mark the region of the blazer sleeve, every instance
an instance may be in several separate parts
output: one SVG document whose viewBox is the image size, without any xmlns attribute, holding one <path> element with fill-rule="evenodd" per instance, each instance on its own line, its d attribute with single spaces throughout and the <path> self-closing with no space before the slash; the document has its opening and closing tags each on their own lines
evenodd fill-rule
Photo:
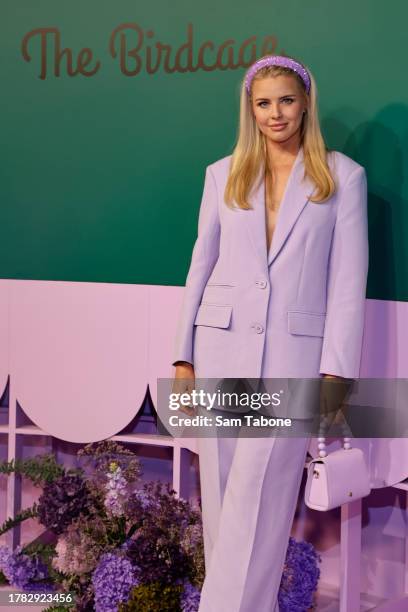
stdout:
<svg viewBox="0 0 408 612">
<path fill-rule="evenodd" d="M 368 244 L 367 199 L 367 181 L 364 167 L 359 166 L 350 175 L 339 203 L 333 235 L 329 261 L 326 318 L 320 367 L 320 374 L 331 374 L 346 378 L 359 378 L 365 311 L 365 303 L 369 253 Z"/>
<path fill-rule="evenodd" d="M 185 361 L 193 364 L 193 340 L 194 322 L 205 286 L 219 256 L 220 228 L 216 185 L 212 170 L 208 165 L 205 174 L 204 185 L 200 207 L 198 225 L 198 235 L 194 246 L 189 270 L 186 281 L 181 310 L 179 316 L 176 333 L 173 366 L 178 361 Z"/>
</svg>

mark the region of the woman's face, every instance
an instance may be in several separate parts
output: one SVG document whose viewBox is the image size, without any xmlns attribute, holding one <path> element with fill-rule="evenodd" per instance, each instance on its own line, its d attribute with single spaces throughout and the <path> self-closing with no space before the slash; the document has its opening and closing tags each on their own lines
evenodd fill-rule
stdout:
<svg viewBox="0 0 408 612">
<path fill-rule="evenodd" d="M 303 113 L 307 106 L 304 94 L 296 78 L 286 75 L 275 76 L 252 81 L 252 108 L 259 129 L 267 138 L 274 142 L 284 143 L 300 131 Z M 278 124 L 284 125 L 278 129 Z"/>
</svg>

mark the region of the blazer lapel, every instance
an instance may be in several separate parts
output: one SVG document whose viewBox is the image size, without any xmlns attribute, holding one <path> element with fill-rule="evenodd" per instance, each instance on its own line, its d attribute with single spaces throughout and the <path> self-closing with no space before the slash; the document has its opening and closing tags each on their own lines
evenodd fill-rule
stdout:
<svg viewBox="0 0 408 612">
<path fill-rule="evenodd" d="M 303 147 L 300 147 L 299 151 L 291 170 L 279 209 L 271 245 L 268 254 L 266 246 L 266 220 L 265 197 L 265 182 L 263 170 L 259 176 L 251 201 L 254 209 L 250 212 L 247 225 L 251 240 L 263 264 L 271 265 L 281 250 L 300 214 L 314 190 L 314 185 L 307 177 L 303 180 L 304 169 L 303 156 Z"/>
</svg>

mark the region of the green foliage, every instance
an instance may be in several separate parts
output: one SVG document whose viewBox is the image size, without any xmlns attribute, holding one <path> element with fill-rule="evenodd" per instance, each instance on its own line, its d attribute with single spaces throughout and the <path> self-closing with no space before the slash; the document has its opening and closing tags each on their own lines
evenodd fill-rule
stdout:
<svg viewBox="0 0 408 612">
<path fill-rule="evenodd" d="M 22 546 L 21 553 L 30 555 L 34 555 L 36 554 L 40 555 L 42 559 L 46 562 L 51 560 L 56 554 L 55 550 L 55 546 L 51 544 L 45 544 L 40 541 L 34 541 Z"/>
<path fill-rule="evenodd" d="M 10 518 L 6 519 L 6 521 L 0 527 L 0 536 L 16 526 L 20 523 L 30 518 L 37 518 L 37 505 L 35 502 L 32 507 L 25 509 L 18 513 L 14 519 Z"/>
<path fill-rule="evenodd" d="M 6 461 L 0 462 L 0 474 L 4 474 L 8 475 L 14 472 L 30 479 L 35 486 L 40 486 L 47 482 L 51 482 L 65 473 L 64 468 L 56 462 L 55 456 L 51 453 L 47 453 L 42 455 L 38 455 L 32 458 L 23 460 L 19 459 L 12 459 L 10 462 Z"/>
<path fill-rule="evenodd" d="M 134 587 L 131 592 L 128 602 L 119 604 L 118 612 L 181 612 L 180 599 L 183 589 L 182 585 L 165 585 L 158 582 L 154 582 L 149 584 L 144 584 Z"/>
<path fill-rule="evenodd" d="M 75 607 L 75 604 L 67 604 L 65 605 L 60 605 L 52 606 L 47 608 L 43 608 L 41 612 L 66 612 L 70 610 L 74 611 Z"/>
</svg>

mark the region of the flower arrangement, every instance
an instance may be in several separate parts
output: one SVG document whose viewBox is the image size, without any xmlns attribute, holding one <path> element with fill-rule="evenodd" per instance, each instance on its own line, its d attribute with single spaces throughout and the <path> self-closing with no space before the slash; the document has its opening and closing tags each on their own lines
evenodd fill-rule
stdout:
<svg viewBox="0 0 408 612">
<path fill-rule="evenodd" d="M 317 588 L 320 572 L 318 565 L 321 559 L 311 544 L 303 541 L 299 542 L 290 537 L 288 549 L 286 555 L 286 559 L 278 596 L 279 610 L 283 612 L 304 612 L 310 609 L 313 605 L 313 595 Z"/>
<path fill-rule="evenodd" d="M 76 596 L 73 604 L 46 608 L 49 612 L 69 609 L 79 612 L 197 612 L 204 578 L 204 557 L 200 508 L 175 495 L 175 491 L 161 481 L 140 484 L 140 463 L 136 456 L 122 445 L 110 440 L 84 446 L 77 454 L 81 467 L 68 469 L 56 463 L 54 456 L 50 454 L 35 457 L 29 460 L 0 463 L 0 473 L 16 472 L 24 475 L 43 488 L 42 494 L 33 506 L 21 512 L 14 520 L 8 519 L 0 529 L 0 535 L 25 519 L 35 517 L 45 527 L 46 545 L 40 539 L 11 551 L 0 545 L 0 579 L 27 592 L 69 591 Z M 305 612 L 311 605 L 320 572 L 316 564 L 320 559 L 311 545 L 291 538 L 279 593 L 279 604 L 282 612 Z"/>
</svg>

